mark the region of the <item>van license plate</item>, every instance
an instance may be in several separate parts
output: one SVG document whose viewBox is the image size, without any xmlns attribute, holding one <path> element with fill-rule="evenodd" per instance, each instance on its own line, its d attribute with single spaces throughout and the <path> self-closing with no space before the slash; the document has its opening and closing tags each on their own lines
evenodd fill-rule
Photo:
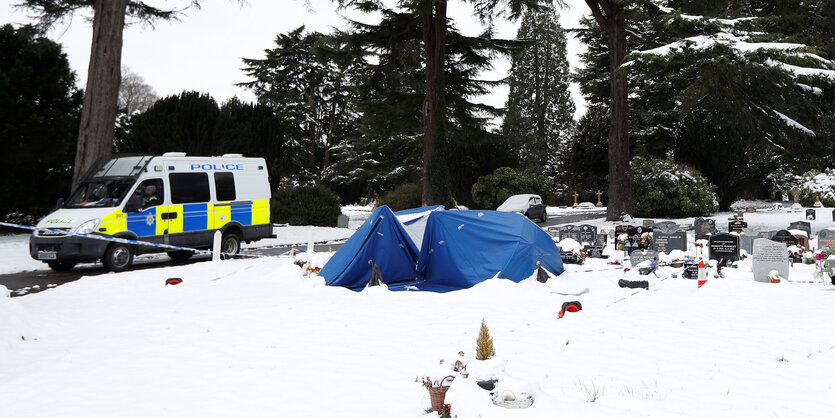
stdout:
<svg viewBox="0 0 835 418">
<path fill-rule="evenodd" d="M 37 254 L 39 260 L 56 260 L 57 258 L 57 253 L 55 252 L 51 252 L 39 251 Z"/>
</svg>

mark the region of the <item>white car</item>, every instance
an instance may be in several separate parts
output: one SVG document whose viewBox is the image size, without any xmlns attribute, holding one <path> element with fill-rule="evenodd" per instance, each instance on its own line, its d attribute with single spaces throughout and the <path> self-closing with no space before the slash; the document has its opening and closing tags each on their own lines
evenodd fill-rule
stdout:
<svg viewBox="0 0 835 418">
<path fill-rule="evenodd" d="M 543 222 L 547 221 L 548 217 L 546 209 L 546 206 L 539 195 L 531 194 L 521 194 L 512 196 L 505 200 L 496 210 L 504 212 L 514 212 L 522 214 L 532 220 L 539 220 Z"/>
</svg>

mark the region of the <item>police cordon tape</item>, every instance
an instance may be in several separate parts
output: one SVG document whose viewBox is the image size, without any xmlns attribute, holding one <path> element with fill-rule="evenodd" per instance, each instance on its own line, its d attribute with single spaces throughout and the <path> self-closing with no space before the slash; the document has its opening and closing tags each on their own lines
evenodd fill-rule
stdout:
<svg viewBox="0 0 835 418">
<path fill-rule="evenodd" d="M 94 239 L 114 242 L 127 244 L 149 246 L 173 250 L 188 251 L 197 254 L 210 255 L 214 254 L 212 250 L 204 250 L 158 243 L 121 238 L 95 234 L 88 234 L 38 227 L 34 227 L 26 225 L 14 224 L 4 222 L 0 222 L 0 227 L 5 227 L 22 229 L 34 231 L 46 231 L 55 234 L 55 237 L 66 236 L 76 236 L 84 238 Z M 241 257 L 246 257 L 259 258 L 262 256 L 246 254 L 236 254 L 220 253 L 224 258 Z"/>
</svg>

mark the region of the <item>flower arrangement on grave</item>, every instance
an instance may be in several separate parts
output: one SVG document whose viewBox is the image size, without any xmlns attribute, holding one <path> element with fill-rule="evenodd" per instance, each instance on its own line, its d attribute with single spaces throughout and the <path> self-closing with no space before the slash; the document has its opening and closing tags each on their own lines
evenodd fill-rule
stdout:
<svg viewBox="0 0 835 418">
<path fill-rule="evenodd" d="M 616 249 L 622 251 L 624 251 L 627 247 L 629 243 L 629 238 L 628 234 L 624 233 L 620 234 L 616 237 Z"/>
<path fill-rule="evenodd" d="M 795 260 L 801 260 L 804 252 L 805 252 L 805 248 L 801 245 L 797 244 L 799 245 L 792 245 L 786 248 L 789 254 L 789 256 Z"/>
<path fill-rule="evenodd" d="M 654 240 L 653 235 L 653 234 L 649 232 L 645 232 L 639 236 L 638 241 L 639 247 L 644 249 L 649 248 L 651 248 Z"/>
</svg>

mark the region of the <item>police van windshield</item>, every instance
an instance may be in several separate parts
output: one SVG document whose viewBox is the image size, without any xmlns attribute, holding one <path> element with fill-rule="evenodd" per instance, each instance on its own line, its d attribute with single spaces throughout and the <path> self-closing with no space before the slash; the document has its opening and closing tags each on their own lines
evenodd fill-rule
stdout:
<svg viewBox="0 0 835 418">
<path fill-rule="evenodd" d="M 115 179 L 110 180 L 98 181 L 90 181 L 81 183 L 63 207 L 67 208 L 102 207 L 114 207 L 120 204 L 134 182 L 133 180 Z"/>
</svg>

